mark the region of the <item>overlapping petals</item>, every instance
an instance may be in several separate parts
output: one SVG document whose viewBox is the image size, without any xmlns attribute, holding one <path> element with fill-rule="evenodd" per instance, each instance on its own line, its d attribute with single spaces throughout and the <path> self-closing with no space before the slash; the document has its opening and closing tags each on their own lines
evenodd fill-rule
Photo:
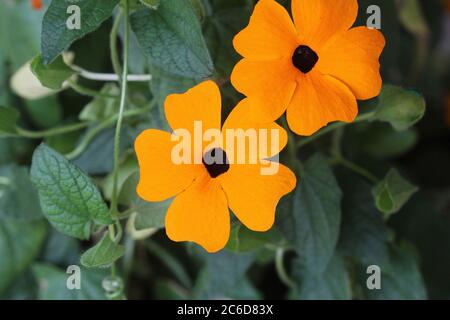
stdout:
<svg viewBox="0 0 450 320">
<path fill-rule="evenodd" d="M 158 130 L 147 130 L 140 134 L 135 143 L 135 147 L 140 167 L 140 179 L 137 189 L 139 196 L 148 201 L 160 201 L 171 197 L 175 197 L 167 212 L 166 221 L 166 231 L 169 238 L 175 241 L 192 241 L 201 245 L 209 252 L 216 252 L 225 246 L 229 238 L 230 224 L 229 207 L 245 226 L 254 231 L 266 231 L 273 225 L 275 218 L 275 210 L 280 198 L 292 190 L 296 183 L 296 177 L 289 169 L 278 163 L 270 160 L 286 146 L 287 134 L 284 129 L 272 122 L 264 124 L 254 122 L 250 115 L 250 105 L 247 99 L 242 101 L 231 113 L 225 122 L 221 134 L 224 142 L 218 146 L 225 149 L 227 154 L 231 154 L 229 169 L 214 179 L 209 173 L 204 164 L 174 164 L 171 157 L 176 142 L 174 138 L 177 129 L 194 130 L 193 121 L 201 121 L 204 129 L 220 129 L 221 99 L 217 84 L 207 80 L 183 94 L 168 96 L 165 105 L 166 117 L 174 132 L 172 134 Z M 232 150 L 226 149 L 227 141 L 226 131 L 240 129 L 243 133 L 262 130 L 268 134 L 264 140 L 258 137 L 257 146 L 266 148 L 268 152 L 256 155 L 256 162 L 234 163 L 238 152 L 244 152 L 246 159 L 252 158 L 251 150 L 246 144 L 244 150 L 235 144 Z M 263 169 L 277 169 L 269 175 L 261 174 Z M 202 143 L 203 153 L 208 152 L 206 145 Z M 270 135 L 270 130 L 276 130 L 277 135 Z"/>
<path fill-rule="evenodd" d="M 385 45 L 384 36 L 378 31 L 363 27 L 351 28 L 356 19 L 358 11 L 357 0 L 292 0 L 293 23 L 287 11 L 274 0 L 260 0 L 256 5 L 248 26 L 234 38 L 234 47 L 244 58 L 236 65 L 231 77 L 232 85 L 247 97 L 251 106 L 251 113 L 255 121 L 268 122 L 276 120 L 287 110 L 288 123 L 292 130 L 300 135 L 310 135 L 329 123 L 335 121 L 353 121 L 357 113 L 356 99 L 368 99 L 379 95 L 382 83 L 380 72 L 379 58 Z M 318 60 L 311 71 L 305 73 L 294 66 L 292 59 L 295 49 L 300 46 L 306 46 L 317 54 Z"/>
</svg>

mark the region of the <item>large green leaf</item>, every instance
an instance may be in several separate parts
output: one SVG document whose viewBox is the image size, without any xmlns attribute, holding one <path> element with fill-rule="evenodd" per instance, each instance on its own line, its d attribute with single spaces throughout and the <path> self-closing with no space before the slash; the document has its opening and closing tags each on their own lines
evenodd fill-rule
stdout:
<svg viewBox="0 0 450 320">
<path fill-rule="evenodd" d="M 39 200 L 37 192 L 30 180 L 28 167 L 20 167 L 14 164 L 8 165 L 0 165 L 0 220 L 28 221 L 43 218 L 39 203 Z"/>
<path fill-rule="evenodd" d="M 164 114 L 164 102 L 167 96 L 171 94 L 178 93 L 183 93 L 200 82 L 195 79 L 172 74 L 173 73 L 166 72 L 157 67 L 152 66 L 151 73 L 152 71 L 153 78 L 150 84 L 150 88 L 153 95 L 157 103 L 159 108 L 154 108 L 152 111 L 152 119 L 155 124 L 154 127 L 163 129 L 167 126 Z"/>
<path fill-rule="evenodd" d="M 75 41 L 94 31 L 106 20 L 111 16 L 114 9 L 120 0 L 79 0 L 75 2 L 68 0 L 53 0 L 44 17 L 42 25 L 41 50 L 44 64 L 49 64 Z M 71 30 L 66 26 L 67 21 L 70 16 L 67 12 L 68 6 L 75 5 L 80 8 L 81 18 L 81 28 Z"/>
<path fill-rule="evenodd" d="M 371 192 L 371 185 L 357 176 L 351 174 L 341 175 L 339 180 L 344 194 L 342 205 L 342 227 L 339 242 L 339 248 L 344 255 L 357 261 L 366 267 L 372 264 L 381 265 L 386 265 L 389 258 L 388 247 L 388 231 L 384 223 L 384 219 L 375 206 Z"/>
<path fill-rule="evenodd" d="M 377 290 L 368 290 L 366 286 L 364 287 L 366 292 L 367 298 L 371 299 L 388 300 L 414 300 L 412 299 L 422 300 L 427 299 L 427 294 L 419 266 L 419 262 L 417 254 L 413 247 L 406 243 L 402 243 L 391 248 L 389 256 L 390 256 L 389 263 L 385 265 L 380 265 L 381 271 L 381 289 Z M 369 275 L 365 274 L 365 278 Z"/>
<path fill-rule="evenodd" d="M 39 284 L 38 299 L 43 300 L 105 300 L 106 298 L 104 291 L 102 288 L 102 280 L 107 276 L 108 272 L 107 270 L 97 270 L 81 268 L 80 270 L 81 278 L 80 289 L 68 289 L 67 284 L 68 279 L 71 275 L 60 269 L 52 265 L 43 263 L 33 265 L 33 273 Z"/>
<path fill-rule="evenodd" d="M 7 221 L 0 222 L 0 294 L 20 275 L 23 273 L 38 255 L 46 233 L 46 226 L 43 221 L 39 222 L 27 223 Z"/>
<path fill-rule="evenodd" d="M 278 221 L 286 237 L 290 242 L 310 273 L 320 273 L 324 271 L 333 255 L 339 234 L 341 215 L 341 191 L 325 157 L 319 154 L 310 158 L 305 164 L 304 173 L 299 179 L 299 183 L 293 194 L 283 200 L 279 207 Z"/>
<path fill-rule="evenodd" d="M 103 225 L 112 223 L 107 207 L 103 200 L 99 191 L 87 175 L 61 155 L 44 144 L 41 144 L 35 151 L 33 157 L 31 173 L 32 180 L 38 190 L 42 209 L 49 222 L 58 230 L 68 235 L 82 239 L 89 239 L 91 227 L 93 222 Z"/>
<path fill-rule="evenodd" d="M 200 24 L 192 7 L 189 1 L 181 0 L 165 0 L 160 3 L 157 10 L 146 9 L 138 11 L 131 16 L 131 26 L 143 50 L 151 58 L 151 63 L 156 65 L 166 71 L 178 75 L 191 78 L 204 78 L 210 76 L 213 71 L 213 65 L 204 39 L 202 33 Z"/>
<path fill-rule="evenodd" d="M 316 274 L 310 274 L 304 267 L 301 261 L 297 259 L 293 261 L 293 277 L 298 285 L 298 289 L 291 296 L 296 299 L 307 300 L 347 300 L 352 298 L 350 284 L 350 279 L 343 260 L 337 253 L 332 259 L 324 272 L 318 275 Z"/>
<path fill-rule="evenodd" d="M 112 240 L 108 232 L 106 232 L 103 236 L 101 240 L 93 247 L 86 251 L 81 257 L 81 264 L 86 267 L 92 268 L 93 267 L 107 267 L 109 266 L 123 255 L 125 251 L 125 247 L 119 244 Z"/>
<path fill-rule="evenodd" d="M 17 134 L 16 123 L 19 118 L 19 113 L 16 109 L 8 107 L 0 106 L 0 138 L 9 136 L 13 136 Z"/>
<path fill-rule="evenodd" d="M 386 218 L 387 218 L 394 213 L 398 212 L 406 202 L 410 199 L 412 195 L 418 191 L 418 188 L 402 177 L 396 169 L 391 169 L 383 180 L 376 185 L 373 189 L 373 193 L 375 198 L 376 207 L 385 214 Z"/>
<path fill-rule="evenodd" d="M 76 73 L 76 72 L 66 65 L 61 55 L 56 58 L 52 63 L 44 65 L 42 55 L 38 55 L 32 60 L 31 65 L 31 69 L 34 75 L 38 78 L 42 85 L 46 87 L 54 90 L 58 90 L 62 88 L 64 82 Z"/>
</svg>

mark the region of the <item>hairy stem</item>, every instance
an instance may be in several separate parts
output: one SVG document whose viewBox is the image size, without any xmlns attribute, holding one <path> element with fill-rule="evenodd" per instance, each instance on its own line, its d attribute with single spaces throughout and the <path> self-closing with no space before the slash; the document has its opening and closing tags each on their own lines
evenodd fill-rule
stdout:
<svg viewBox="0 0 450 320">
<path fill-rule="evenodd" d="M 69 153 L 65 154 L 66 158 L 72 160 L 76 158 L 84 152 L 84 151 L 89 145 L 96 136 L 102 131 L 112 126 L 117 122 L 118 118 L 118 114 L 116 114 L 103 121 L 93 128 L 87 132 L 84 136 L 81 141 L 75 149 Z M 136 109 L 128 110 L 124 112 L 123 117 L 126 118 L 141 115 L 147 113 L 151 108 L 142 108 Z"/>
<path fill-rule="evenodd" d="M 376 184 L 380 181 L 379 180 L 374 174 L 370 172 L 366 169 L 342 157 L 335 159 L 336 163 L 358 174 L 373 183 Z"/>
<path fill-rule="evenodd" d="M 284 252 L 285 252 L 283 248 L 278 248 L 276 251 L 275 262 L 276 270 L 279 277 L 282 282 L 288 287 L 292 289 L 296 289 L 297 287 L 296 283 L 290 278 L 284 266 L 284 261 L 283 263 L 284 257 Z"/>
<path fill-rule="evenodd" d="M 128 71 L 129 45 L 129 23 L 128 0 L 123 1 L 124 21 L 124 45 L 123 64 L 123 68 L 121 86 L 121 93 L 119 110 L 118 117 L 115 134 L 114 143 L 114 158 L 113 181 L 113 190 L 111 202 L 111 212 L 113 215 L 117 214 L 118 190 L 118 175 L 120 156 L 120 144 L 121 132 L 123 121 L 123 116 L 127 97 L 128 81 L 127 83 Z"/>
<path fill-rule="evenodd" d="M 68 80 L 68 82 L 71 88 L 79 94 L 91 97 L 97 97 L 109 99 L 119 99 L 119 97 L 115 95 L 108 94 L 102 93 L 80 85 L 76 82 L 72 80 Z"/>
<path fill-rule="evenodd" d="M 309 137 L 307 137 L 301 140 L 297 143 L 297 148 L 300 148 L 316 140 L 324 135 L 344 126 L 348 125 L 348 123 L 342 122 L 336 122 L 324 128 L 313 135 Z M 355 119 L 353 123 L 357 123 L 362 122 L 368 120 L 372 118 L 374 114 L 373 112 L 369 112 L 367 113 L 359 116 Z"/>
<path fill-rule="evenodd" d="M 120 76 L 116 74 L 106 73 L 101 73 L 93 72 L 89 71 L 77 66 L 72 66 L 72 70 L 73 69 L 78 72 L 78 75 L 86 79 L 91 80 L 97 81 L 116 82 L 120 80 Z M 148 74 L 138 75 L 132 75 L 132 74 L 127 77 L 128 82 L 148 82 L 148 81 L 152 80 L 152 75 Z"/>
<path fill-rule="evenodd" d="M 116 17 L 115 18 L 113 26 L 111 30 L 110 37 L 110 53 L 112 65 L 116 76 L 116 80 L 114 81 L 118 81 L 120 80 L 120 76 L 123 72 L 122 69 L 117 48 L 118 33 L 121 21 L 122 21 L 123 14 L 123 10 L 121 7 Z"/>
<path fill-rule="evenodd" d="M 32 139 L 40 139 L 64 134 L 81 130 L 87 127 L 90 124 L 86 122 L 80 122 L 65 126 L 53 128 L 47 130 L 37 131 L 31 131 L 20 127 L 16 127 L 17 134 L 22 137 Z"/>
</svg>

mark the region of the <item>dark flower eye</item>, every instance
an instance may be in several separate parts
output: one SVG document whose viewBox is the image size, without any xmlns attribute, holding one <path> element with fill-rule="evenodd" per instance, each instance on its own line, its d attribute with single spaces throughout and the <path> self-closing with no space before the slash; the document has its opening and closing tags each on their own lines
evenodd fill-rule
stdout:
<svg viewBox="0 0 450 320">
<path fill-rule="evenodd" d="M 315 51 L 314 51 L 309 47 L 305 45 L 300 45 L 294 52 L 293 56 L 292 57 L 292 61 L 295 67 L 305 74 L 311 71 L 316 64 L 319 59 L 319 58 Z"/>
<path fill-rule="evenodd" d="M 228 171 L 229 169 L 229 161 L 226 153 L 223 149 L 219 148 L 214 148 L 205 153 L 203 157 L 202 161 L 209 174 L 211 178 L 215 178 Z"/>
</svg>

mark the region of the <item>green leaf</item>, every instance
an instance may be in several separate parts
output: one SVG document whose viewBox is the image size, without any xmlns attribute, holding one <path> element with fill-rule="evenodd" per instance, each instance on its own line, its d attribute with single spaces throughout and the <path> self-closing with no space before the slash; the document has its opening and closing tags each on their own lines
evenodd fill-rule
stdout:
<svg viewBox="0 0 450 320">
<path fill-rule="evenodd" d="M 250 16 L 252 7 L 246 1 L 238 0 L 216 0 L 209 3 L 213 10 L 206 10 L 212 13 L 206 17 L 204 24 L 204 32 L 206 41 L 213 60 L 214 65 L 218 76 L 224 78 L 228 77 L 234 67 L 240 58 L 233 46 L 233 39 L 235 35 L 245 27 L 248 22 L 248 17 Z"/>
<path fill-rule="evenodd" d="M 114 138 L 115 131 L 113 127 L 102 131 L 93 139 L 80 156 L 77 157 L 74 161 L 75 164 L 87 173 L 91 175 L 103 175 L 111 172 L 113 168 Z M 128 133 L 128 128 L 125 124 L 122 133 L 121 131 L 120 147 L 121 153 L 130 146 L 133 144 Z"/>
<path fill-rule="evenodd" d="M 134 153 L 128 155 L 119 165 L 117 182 L 119 198 L 119 204 L 122 204 L 128 206 L 132 203 L 137 196 L 136 191 L 136 187 L 138 180 L 138 175 L 139 167 L 137 159 Z M 114 174 L 112 171 L 105 179 L 102 185 L 105 198 L 110 200 L 112 197 L 114 186 Z"/>
<path fill-rule="evenodd" d="M 113 11 L 120 0 L 79 0 L 75 3 L 68 0 L 53 0 L 50 5 L 44 17 L 42 25 L 41 48 L 42 56 L 44 64 L 49 64 L 75 41 L 94 31 L 106 20 L 111 17 Z M 81 29 L 69 29 L 66 24 L 71 15 L 67 13 L 67 8 L 72 5 L 76 5 L 80 8 L 81 20 Z"/>
<path fill-rule="evenodd" d="M 40 263 L 32 266 L 33 273 L 39 284 L 38 299 L 41 300 L 105 300 L 106 298 L 104 291 L 102 288 L 102 280 L 108 275 L 107 270 L 98 270 L 81 268 L 81 279 L 80 290 L 76 289 L 71 290 L 67 288 L 67 283 L 68 279 L 71 275 L 50 264 Z"/>
<path fill-rule="evenodd" d="M 104 202 L 99 191 L 86 174 L 58 153 L 44 144 L 41 144 L 35 151 L 33 155 L 31 174 L 32 181 L 37 188 L 39 193 L 41 206 L 45 216 L 54 227 L 61 232 L 80 239 L 89 239 L 91 227 L 93 222 L 103 225 L 112 223 L 107 206 Z"/>
<path fill-rule="evenodd" d="M 152 110 L 153 118 L 155 124 L 155 128 L 159 128 L 164 129 L 164 125 L 166 125 L 166 122 L 163 110 L 164 110 L 164 102 L 167 96 L 171 94 L 178 93 L 183 93 L 200 82 L 196 80 L 191 78 L 175 75 L 164 71 L 157 67 L 153 66 L 151 71 L 153 76 L 150 86 L 151 91 L 159 107 Z"/>
<path fill-rule="evenodd" d="M 32 60 L 31 65 L 31 69 L 34 75 L 38 78 L 42 85 L 46 87 L 51 89 L 56 90 L 62 89 L 63 83 L 76 73 L 76 72 L 66 65 L 61 55 L 56 58 L 52 63 L 44 65 L 42 55 L 38 55 Z"/>
<path fill-rule="evenodd" d="M 15 71 L 39 53 L 41 26 L 45 10 L 37 11 L 31 9 L 30 1 L 24 1 L 0 1 L 0 51 L 5 54 L 6 60 L 10 62 L 12 71 Z"/>
<path fill-rule="evenodd" d="M 305 164 L 303 175 L 299 178 L 300 182 L 294 192 L 283 200 L 279 207 L 278 221 L 282 231 L 293 246 L 308 271 L 312 273 L 320 273 L 324 271 L 334 253 L 339 234 L 341 215 L 341 203 L 342 193 L 324 155 L 317 154 L 309 159 Z"/>
<path fill-rule="evenodd" d="M 65 266 L 78 264 L 79 262 L 81 252 L 80 246 L 80 242 L 76 239 L 63 234 L 57 231 L 53 228 L 51 228 L 48 235 L 40 257 L 44 261 L 57 265 L 61 265 Z"/>
<path fill-rule="evenodd" d="M 125 247 L 117 243 L 111 239 L 109 234 L 107 231 L 103 236 L 101 240 L 93 247 L 86 251 L 81 257 L 81 264 L 86 267 L 90 268 L 95 267 L 107 267 L 117 260 L 122 257 L 125 251 Z"/>
<path fill-rule="evenodd" d="M 17 133 L 16 127 L 16 123 L 19 118 L 19 113 L 16 109 L 8 107 L 0 106 L 0 138 L 5 137 L 11 136 L 15 136 Z"/>
<path fill-rule="evenodd" d="M 250 230 L 238 222 L 237 224 L 233 226 L 230 232 L 230 238 L 227 244 L 226 248 L 231 251 L 236 252 L 248 252 L 253 251 L 264 248 L 267 245 L 273 247 L 277 247 L 282 246 L 283 240 L 282 235 L 276 225 L 267 232 L 255 232 Z"/>
<path fill-rule="evenodd" d="M 210 76 L 213 71 L 213 65 L 204 39 L 202 33 L 200 24 L 192 7 L 189 1 L 181 0 L 165 0 L 160 3 L 157 10 L 146 9 L 138 11 L 131 16 L 131 26 L 137 37 L 139 43 L 146 55 L 150 56 L 151 62 L 166 71 L 177 75 L 192 78 L 204 78 Z"/>
<path fill-rule="evenodd" d="M 386 264 L 389 258 L 388 241 L 388 231 L 384 223 L 384 219 L 375 206 L 371 192 L 371 185 L 354 174 L 339 175 L 339 181 L 344 195 L 342 205 L 342 226 L 338 246 L 340 251 L 344 256 L 357 261 L 366 267 L 372 264 L 381 265 Z"/>
<path fill-rule="evenodd" d="M 394 246 L 390 249 L 390 259 L 388 265 L 380 265 L 381 271 L 381 290 L 369 290 L 365 287 L 367 298 L 379 300 L 423 300 L 427 299 L 427 294 L 423 279 L 420 271 L 418 255 L 413 247 L 407 243 L 403 242 L 398 245 Z M 363 277 L 368 278 L 367 272 Z"/>
<path fill-rule="evenodd" d="M 414 193 L 418 192 L 418 188 L 402 177 L 396 169 L 391 169 L 383 180 L 376 185 L 373 189 L 373 193 L 375 200 L 376 207 L 388 218 L 394 213 L 398 212 Z"/>
<path fill-rule="evenodd" d="M 309 273 L 304 267 L 302 263 L 299 259 L 295 259 L 292 266 L 293 272 L 293 278 L 296 282 L 299 289 L 292 293 L 291 297 L 295 299 L 306 300 L 348 300 L 352 298 L 351 294 L 350 279 L 343 260 L 337 253 L 332 259 L 324 272 L 318 275 Z"/>
<path fill-rule="evenodd" d="M 239 299 L 256 299 L 260 298 L 259 294 L 245 276 L 254 259 L 254 254 L 235 254 L 225 251 L 214 254 L 203 254 L 205 261 L 205 265 L 199 274 L 194 287 L 194 299 L 224 299 L 228 298 Z"/>
<path fill-rule="evenodd" d="M 136 190 L 137 183 L 139 179 L 139 173 L 134 170 L 122 184 L 122 186 L 119 198 L 120 203 L 128 205 L 130 208 L 136 215 L 134 222 L 134 227 L 137 231 L 149 229 L 159 229 L 164 227 L 166 214 L 169 207 L 173 200 L 171 199 L 159 202 L 148 202 L 142 199 L 137 195 Z"/>
<path fill-rule="evenodd" d="M 169 207 L 172 202 L 172 199 L 167 200 L 160 202 L 147 202 L 141 199 L 137 199 L 132 205 L 132 207 L 137 214 L 135 220 L 135 225 L 136 230 L 140 230 L 158 228 L 156 229 L 164 228 L 165 224 L 165 218 Z"/>
<path fill-rule="evenodd" d="M 30 119 L 37 127 L 42 128 L 51 128 L 62 125 L 63 120 L 63 109 L 57 96 L 55 95 L 45 97 L 31 100 L 26 100 L 25 103 L 26 114 L 30 117 Z"/>
<path fill-rule="evenodd" d="M 389 122 L 396 130 L 401 131 L 408 129 L 419 121 L 425 115 L 425 100 L 419 93 L 406 90 L 400 87 L 389 85 L 385 85 L 383 88 L 379 97 L 379 104 L 375 112 L 374 119 L 382 121 Z"/>
<path fill-rule="evenodd" d="M 46 226 L 43 221 L 30 223 L 21 223 L 9 221 L 1 221 L 0 226 L 0 294 L 19 276 L 24 272 L 38 255 L 44 240 L 46 232 Z"/>
<path fill-rule="evenodd" d="M 104 120 L 112 116 L 117 112 L 119 103 L 116 99 L 100 97 L 95 97 L 90 103 L 85 106 L 79 116 L 80 121 L 87 121 L 94 122 Z M 111 95 L 119 95 L 120 91 L 116 84 L 109 83 L 102 88 L 101 93 Z"/>
<path fill-rule="evenodd" d="M 388 123 L 375 122 L 370 124 L 369 129 L 363 132 L 355 132 L 355 136 L 352 137 L 358 140 L 358 149 L 376 158 L 381 159 L 393 158 L 404 154 L 413 149 L 413 147 L 417 144 L 418 138 L 418 133 L 413 128 L 399 132 L 392 128 Z"/>
<path fill-rule="evenodd" d="M 20 167 L 14 164 L 0 166 L 0 220 L 29 221 L 35 220 L 43 218 L 42 212 L 40 208 L 38 195 L 36 190 L 30 180 L 28 167 Z"/>
</svg>

